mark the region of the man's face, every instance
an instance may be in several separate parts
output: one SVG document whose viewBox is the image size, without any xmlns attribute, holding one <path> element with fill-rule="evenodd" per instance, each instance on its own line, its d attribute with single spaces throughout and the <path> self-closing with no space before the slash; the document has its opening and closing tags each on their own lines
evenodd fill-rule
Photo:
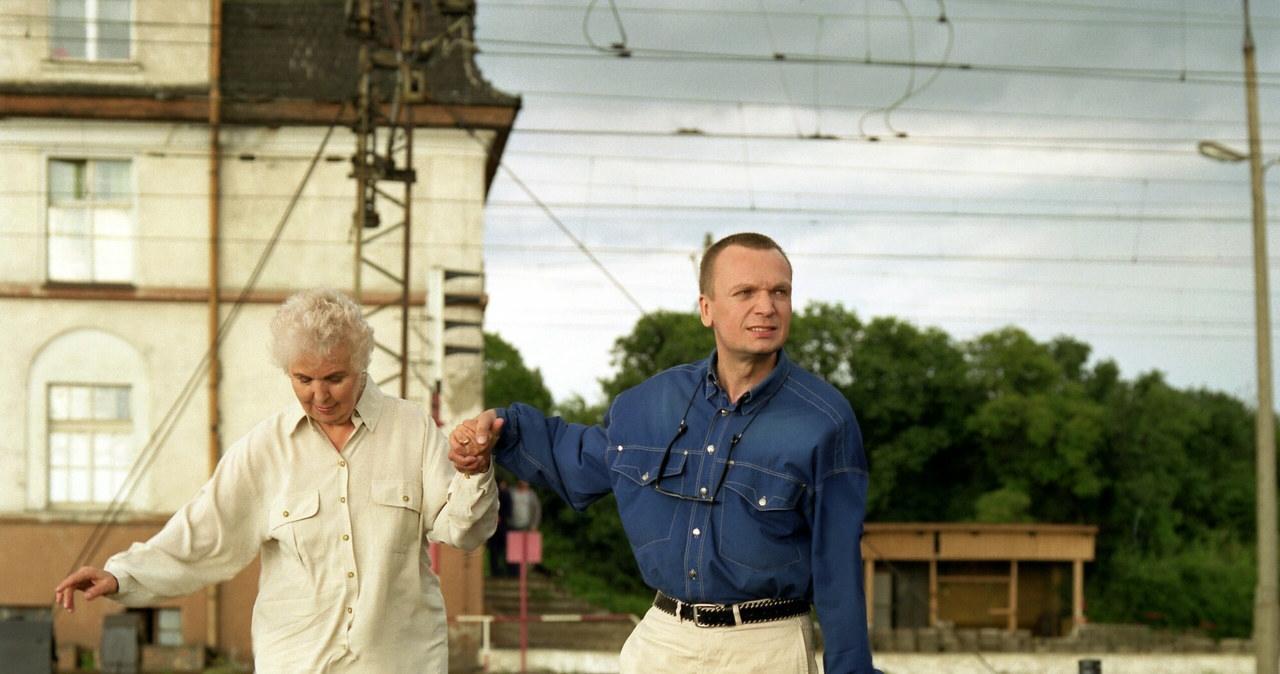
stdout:
<svg viewBox="0 0 1280 674">
<path fill-rule="evenodd" d="M 744 361 L 756 360 L 764 356 L 771 356 L 781 349 L 788 337 L 792 310 L 791 302 L 792 276 L 789 264 L 780 252 L 773 249 L 761 250 L 732 245 L 723 250 L 714 260 L 711 294 L 699 296 L 701 322 L 714 330 L 719 358 Z"/>
<path fill-rule="evenodd" d="M 295 360 L 290 366 L 288 371 L 294 392 L 307 415 L 322 425 L 331 426 L 341 426 L 349 422 L 363 388 L 361 374 L 352 368 L 347 348 L 340 348 L 323 357 L 303 356 Z"/>
</svg>

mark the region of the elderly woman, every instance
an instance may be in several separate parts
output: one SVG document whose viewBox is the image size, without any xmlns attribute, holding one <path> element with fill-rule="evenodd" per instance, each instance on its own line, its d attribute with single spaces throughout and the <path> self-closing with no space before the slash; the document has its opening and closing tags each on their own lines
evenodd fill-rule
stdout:
<svg viewBox="0 0 1280 674">
<path fill-rule="evenodd" d="M 422 407 L 382 393 L 366 373 L 373 349 L 372 330 L 350 298 L 327 288 L 304 291 L 285 300 L 272 322 L 274 360 L 287 374 L 301 407 L 284 410 L 257 425 L 226 452 L 208 483 L 154 537 L 110 558 L 103 569 L 84 567 L 56 587 L 56 601 L 72 612 L 77 588 L 90 600 L 104 595 L 126 606 L 151 605 L 230 579 L 260 553 L 262 563 L 252 628 L 256 672 L 447 672 L 446 616 L 441 593 L 424 544 L 429 540 L 474 550 L 494 532 L 497 516 L 496 487 L 491 473 L 470 477 L 457 473 L 448 459 L 449 444 Z"/>
</svg>

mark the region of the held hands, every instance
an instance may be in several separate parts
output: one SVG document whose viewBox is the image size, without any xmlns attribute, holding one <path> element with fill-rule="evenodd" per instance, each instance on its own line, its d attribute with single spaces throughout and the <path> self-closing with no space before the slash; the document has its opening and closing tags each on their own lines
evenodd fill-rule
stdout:
<svg viewBox="0 0 1280 674">
<path fill-rule="evenodd" d="M 71 574 L 55 588 L 55 604 L 59 604 L 69 612 L 74 612 L 74 593 L 77 589 L 82 591 L 86 600 L 92 600 L 104 595 L 115 594 L 119 589 L 118 581 L 115 576 L 101 569 L 86 566 Z"/>
<path fill-rule="evenodd" d="M 496 443 L 504 422 L 496 416 L 496 411 L 491 409 L 483 412 L 475 418 L 464 421 L 449 434 L 450 448 L 449 458 L 459 472 L 467 475 L 482 473 L 489 469 L 492 449 Z"/>
</svg>

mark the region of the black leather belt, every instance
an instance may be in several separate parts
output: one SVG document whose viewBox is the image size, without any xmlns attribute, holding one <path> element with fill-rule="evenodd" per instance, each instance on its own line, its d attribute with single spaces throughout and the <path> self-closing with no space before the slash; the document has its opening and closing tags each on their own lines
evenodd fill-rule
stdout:
<svg viewBox="0 0 1280 674">
<path fill-rule="evenodd" d="M 690 621 L 700 627 L 721 627 L 772 621 L 808 614 L 810 609 L 809 603 L 796 599 L 767 599 L 744 602 L 738 604 L 686 603 L 671 597 L 659 591 L 652 605 L 660 610 L 683 620 Z"/>
</svg>

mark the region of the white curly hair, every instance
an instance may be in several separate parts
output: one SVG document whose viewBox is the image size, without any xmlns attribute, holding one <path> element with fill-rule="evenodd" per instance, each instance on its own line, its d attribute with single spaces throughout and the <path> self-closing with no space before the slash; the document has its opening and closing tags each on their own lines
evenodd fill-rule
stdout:
<svg viewBox="0 0 1280 674">
<path fill-rule="evenodd" d="M 290 365 L 300 357 L 307 356 L 323 357 L 342 347 L 347 347 L 352 367 L 358 372 L 364 373 L 369 366 L 374 348 L 373 329 L 365 319 L 360 307 L 346 295 L 327 287 L 316 287 L 296 293 L 284 301 L 270 323 L 272 341 L 270 349 L 273 362 L 287 372 Z"/>
</svg>

